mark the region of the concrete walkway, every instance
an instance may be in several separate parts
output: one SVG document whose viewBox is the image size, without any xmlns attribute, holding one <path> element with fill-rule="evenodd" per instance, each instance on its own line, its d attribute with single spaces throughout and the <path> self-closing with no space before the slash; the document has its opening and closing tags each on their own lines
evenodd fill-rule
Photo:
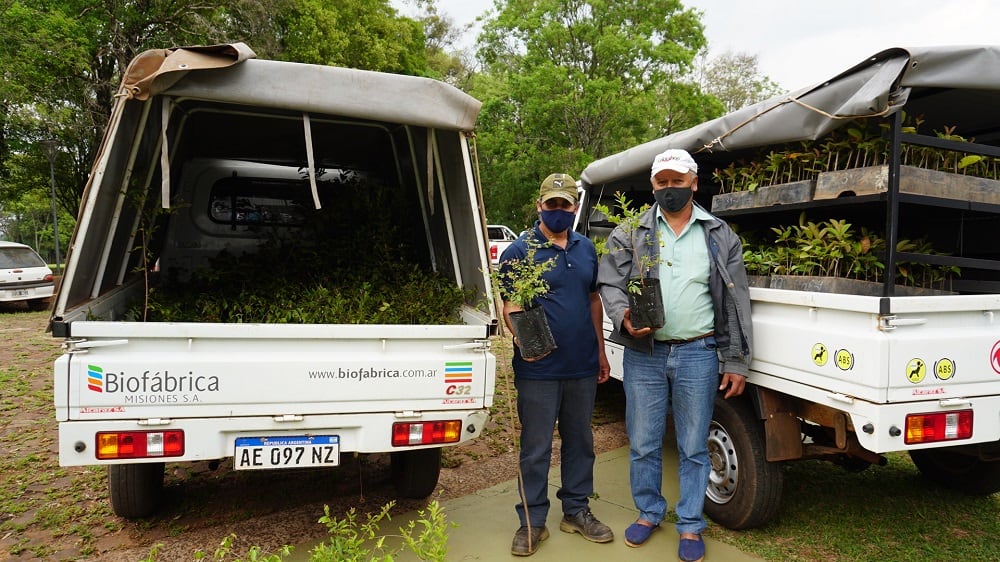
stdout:
<svg viewBox="0 0 1000 562">
<path fill-rule="evenodd" d="M 539 550 L 528 559 L 510 555 L 511 542 L 518 523 L 513 507 L 518 501 L 517 483 L 512 480 L 458 499 L 442 502 L 447 521 L 459 524 L 450 530 L 448 548 L 448 561 L 497 561 L 530 560 L 534 562 L 557 561 L 585 562 L 640 561 L 677 561 L 678 536 L 672 523 L 664 523 L 641 548 L 628 548 L 623 539 L 624 529 L 635 520 L 636 513 L 629 489 L 628 448 L 623 447 L 598 456 L 595 465 L 595 488 L 598 498 L 591 501 L 591 508 L 595 515 L 615 531 L 615 541 L 604 544 L 589 543 L 579 535 L 560 532 L 559 523 L 562 515 L 556 495 L 559 485 L 559 469 L 555 466 L 550 472 L 550 512 L 547 524 L 551 537 L 540 544 Z M 740 562 L 760 560 L 735 548 L 706 538 L 706 562 Z M 671 506 L 675 505 L 678 495 L 675 481 L 676 469 L 676 453 L 672 447 L 664 447 L 664 494 Z M 392 522 L 401 524 L 416 515 L 408 513 L 393 517 Z M 403 553 L 399 560 L 417 560 L 411 553 Z"/>
</svg>

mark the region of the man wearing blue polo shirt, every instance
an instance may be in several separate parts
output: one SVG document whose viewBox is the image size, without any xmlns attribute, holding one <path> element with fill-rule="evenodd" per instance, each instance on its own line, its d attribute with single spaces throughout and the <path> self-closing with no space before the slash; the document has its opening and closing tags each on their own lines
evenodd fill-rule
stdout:
<svg viewBox="0 0 1000 562">
<path fill-rule="evenodd" d="M 517 408 L 521 426 L 519 487 L 522 501 L 514 507 L 521 522 L 512 542 L 512 555 L 530 556 L 549 535 L 545 524 L 550 503 L 547 488 L 554 429 L 557 423 L 561 442 L 561 487 L 557 494 L 564 511 L 559 530 L 580 534 L 589 541 L 603 543 L 613 541 L 613 532 L 591 513 L 588 498 L 593 492 L 593 467 L 595 458 L 591 421 L 597 385 L 609 380 L 610 368 L 604 350 L 602 305 L 597 290 L 597 258 L 595 248 L 589 239 L 571 230 L 578 201 L 575 179 L 566 174 L 551 174 L 542 182 L 536 206 L 540 219 L 505 250 L 500 259 L 501 276 L 510 270 L 512 261 L 523 259 L 529 254 L 529 246 L 536 248 L 533 257 L 538 263 L 555 258 L 555 267 L 543 274 L 550 290 L 536 302 L 543 308 L 557 347 L 547 355 L 533 360 L 524 359 L 515 338 L 513 365 L 517 394 Z M 509 313 L 521 309 L 508 299 L 502 285 L 504 322 L 512 330 Z"/>
<path fill-rule="evenodd" d="M 651 183 L 656 204 L 642 214 L 634 233 L 618 226 L 607 241 L 608 253 L 600 260 L 600 293 L 615 328 L 610 339 L 624 345 L 623 384 L 626 395 L 626 426 L 630 444 L 630 484 L 639 518 L 625 530 L 625 543 L 633 548 L 643 545 L 665 517 L 667 505 L 662 493 L 662 447 L 667 411 L 672 410 L 678 450 L 680 499 L 676 506 L 680 561 L 693 562 L 704 560 L 705 548 L 701 535 L 706 525 L 702 510 L 711 467 L 706 443 L 717 390 L 725 392 L 725 399 L 743 393 L 751 355 L 750 298 L 740 239 L 729 226 L 694 203 L 693 195 L 697 188 L 697 164 L 687 151 L 672 148 L 656 156 L 651 167 Z M 633 328 L 627 288 L 632 278 L 658 277 L 666 315 L 660 328 Z"/>
</svg>

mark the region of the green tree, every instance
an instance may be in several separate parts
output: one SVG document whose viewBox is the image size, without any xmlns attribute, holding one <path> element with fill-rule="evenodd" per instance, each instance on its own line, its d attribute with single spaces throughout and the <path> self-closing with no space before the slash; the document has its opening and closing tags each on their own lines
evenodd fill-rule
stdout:
<svg viewBox="0 0 1000 562">
<path fill-rule="evenodd" d="M 533 195 L 541 178 L 555 170 L 576 174 L 592 160 L 656 136 L 668 127 L 684 128 L 700 122 L 699 115 L 681 112 L 679 99 L 661 100 L 663 93 L 689 98 L 693 107 L 709 102 L 694 88 L 670 88 L 691 72 L 693 58 L 706 45 L 698 13 L 673 0 L 495 0 L 494 14 L 486 19 L 478 43 L 478 55 L 486 75 L 472 82 L 472 94 L 485 102 L 479 127 L 480 160 L 486 182 L 484 190 L 491 221 L 505 221 L 518 228 L 529 224 L 534 214 Z M 690 115 L 697 119 L 683 124 Z"/>
<path fill-rule="evenodd" d="M 716 97 L 724 106 L 727 113 L 783 93 L 781 87 L 767 76 L 762 75 L 758 66 L 758 56 L 745 53 L 736 53 L 728 51 L 706 62 L 702 70 L 701 85 L 702 90 Z"/>
<path fill-rule="evenodd" d="M 277 56 L 283 60 L 357 68 L 414 75 L 427 74 L 427 64 L 423 28 L 419 22 L 398 15 L 387 0 L 340 0 L 335 3 L 324 0 L 290 0 L 288 12 L 280 17 L 279 30 L 283 37 L 282 51 Z"/>
<path fill-rule="evenodd" d="M 55 162 L 58 207 L 70 217 L 75 216 L 86 180 L 103 134 L 122 73 L 132 59 L 144 50 L 184 45 L 247 42 L 261 57 L 416 74 L 427 74 L 422 28 L 417 22 L 397 15 L 386 0 L 341 0 L 335 4 L 315 0 L 0 0 L 0 173 L 0 218 L 8 232 L 18 228 L 13 223 L 25 215 L 13 212 L 29 195 L 49 193 L 49 163 L 39 143 L 45 139 L 56 139 L 59 150 Z M 72 221 L 60 222 L 60 234 L 72 232 Z"/>
<path fill-rule="evenodd" d="M 439 11 L 434 0 L 408 0 L 422 11 L 415 18 L 422 26 L 425 35 L 427 63 L 430 77 L 444 81 L 466 91 L 475 74 L 473 54 L 458 47 L 458 43 L 471 28 L 473 24 L 457 25 L 451 17 Z"/>
</svg>

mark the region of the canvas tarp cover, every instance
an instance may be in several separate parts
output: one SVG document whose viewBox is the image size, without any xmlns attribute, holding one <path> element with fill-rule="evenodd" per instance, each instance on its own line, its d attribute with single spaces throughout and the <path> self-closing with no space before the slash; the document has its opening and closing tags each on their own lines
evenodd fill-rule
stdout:
<svg viewBox="0 0 1000 562">
<path fill-rule="evenodd" d="M 183 47 L 147 50 L 135 57 L 130 63 L 124 74 L 121 91 L 122 95 L 134 99 L 145 100 L 165 89 L 191 71 L 227 67 L 255 57 L 255 53 L 243 43 L 219 45 Z"/>
<path fill-rule="evenodd" d="M 710 152 L 731 152 L 749 148 L 821 138 L 854 117 L 890 115 L 904 107 L 914 88 L 932 88 L 1000 91 L 1000 46 L 956 46 L 950 47 L 893 48 L 878 53 L 850 69 L 822 83 L 768 99 L 689 129 L 654 140 L 593 162 L 581 173 L 582 181 L 591 185 L 606 183 L 625 177 L 647 172 L 655 155 L 669 148 L 682 148 L 694 154 Z"/>
<path fill-rule="evenodd" d="M 159 94 L 259 107 L 274 108 L 452 130 L 472 131 L 482 103 L 448 84 L 427 78 L 337 67 L 255 59 L 253 52 L 246 45 L 238 44 L 204 47 L 188 47 L 149 51 L 137 56 L 130 65 L 122 85 L 121 94 L 131 99 L 144 100 Z"/>
</svg>

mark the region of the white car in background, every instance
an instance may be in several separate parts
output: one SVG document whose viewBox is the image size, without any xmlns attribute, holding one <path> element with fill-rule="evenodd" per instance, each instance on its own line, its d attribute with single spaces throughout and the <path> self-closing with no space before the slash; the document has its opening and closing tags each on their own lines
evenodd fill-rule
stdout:
<svg viewBox="0 0 1000 562">
<path fill-rule="evenodd" d="M 51 270 L 46 263 L 31 247 L 14 242 L 0 241 L 0 303 L 26 301 L 30 310 L 42 310 L 47 307 L 54 292 L 54 278 Z"/>
<path fill-rule="evenodd" d="M 489 241 L 489 258 L 492 266 L 498 265 L 499 259 L 503 252 L 513 241 L 517 239 L 517 235 L 508 227 L 504 225 L 487 225 Z"/>
</svg>

